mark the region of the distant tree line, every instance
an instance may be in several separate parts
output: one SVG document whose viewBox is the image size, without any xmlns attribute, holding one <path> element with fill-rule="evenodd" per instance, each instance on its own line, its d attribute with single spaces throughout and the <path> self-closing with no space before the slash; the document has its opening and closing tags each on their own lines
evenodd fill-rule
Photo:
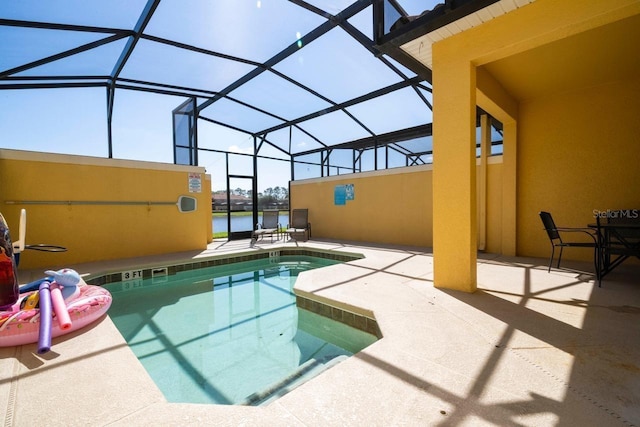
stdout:
<svg viewBox="0 0 640 427">
<path fill-rule="evenodd" d="M 257 200 L 259 209 L 275 207 L 281 207 L 288 208 L 288 203 L 289 197 L 288 188 L 277 186 L 273 188 L 268 188 L 258 194 Z M 252 190 L 246 190 L 241 188 L 237 188 L 230 191 L 231 196 L 236 196 L 236 205 L 238 202 L 238 197 L 247 199 L 246 200 L 248 204 L 252 198 L 253 194 Z M 213 194 L 218 195 L 215 199 L 220 200 L 220 195 L 226 195 L 226 191 L 215 191 Z"/>
<path fill-rule="evenodd" d="M 288 189 L 280 186 L 272 187 L 265 189 L 263 193 L 258 193 L 258 207 L 261 208 L 267 207 L 275 205 L 275 206 L 284 205 L 284 204 L 288 205 L 289 196 Z"/>
</svg>

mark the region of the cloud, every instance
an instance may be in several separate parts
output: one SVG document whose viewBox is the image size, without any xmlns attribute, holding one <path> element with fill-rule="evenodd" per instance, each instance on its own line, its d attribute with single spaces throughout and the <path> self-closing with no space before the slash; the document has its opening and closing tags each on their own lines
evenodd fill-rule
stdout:
<svg viewBox="0 0 640 427">
<path fill-rule="evenodd" d="M 253 154 L 253 147 L 250 147 L 242 148 L 236 145 L 231 145 L 228 149 L 229 152 L 243 154 Z"/>
</svg>

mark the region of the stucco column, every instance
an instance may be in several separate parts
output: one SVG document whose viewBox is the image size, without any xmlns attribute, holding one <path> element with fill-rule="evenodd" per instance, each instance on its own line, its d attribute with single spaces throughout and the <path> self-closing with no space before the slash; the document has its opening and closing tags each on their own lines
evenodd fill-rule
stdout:
<svg viewBox="0 0 640 427">
<path fill-rule="evenodd" d="M 438 49 L 437 42 L 433 49 L 433 177 L 433 229 L 434 283 L 436 287 L 472 292 L 476 291 L 477 229 L 475 131 L 476 91 L 476 78 L 475 67 L 468 61 L 458 59 L 454 54 Z"/>
<path fill-rule="evenodd" d="M 491 154 L 491 123 L 488 114 L 483 114 L 480 118 L 481 137 L 479 173 L 478 192 L 478 250 L 486 250 L 486 224 L 487 202 L 488 159 Z"/>
<path fill-rule="evenodd" d="M 502 195 L 502 228 L 501 232 L 502 238 L 502 255 L 515 256 L 517 248 L 516 231 L 517 199 L 517 122 L 514 120 L 503 123 L 503 146 Z"/>
</svg>

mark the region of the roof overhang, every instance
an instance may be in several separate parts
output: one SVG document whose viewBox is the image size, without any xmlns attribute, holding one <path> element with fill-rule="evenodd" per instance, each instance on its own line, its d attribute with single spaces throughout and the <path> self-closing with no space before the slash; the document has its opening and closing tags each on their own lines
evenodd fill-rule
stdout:
<svg viewBox="0 0 640 427">
<path fill-rule="evenodd" d="M 421 76 L 428 75 L 431 82 L 432 54 L 432 47 L 434 43 L 484 23 L 535 1 L 536 0 L 448 0 L 425 12 L 418 16 L 408 16 L 398 20 L 397 24 L 388 34 L 382 34 L 381 22 L 376 27 L 376 40 L 378 49 L 388 54 Z M 385 18 L 379 15 L 376 21 L 381 21 Z"/>
</svg>

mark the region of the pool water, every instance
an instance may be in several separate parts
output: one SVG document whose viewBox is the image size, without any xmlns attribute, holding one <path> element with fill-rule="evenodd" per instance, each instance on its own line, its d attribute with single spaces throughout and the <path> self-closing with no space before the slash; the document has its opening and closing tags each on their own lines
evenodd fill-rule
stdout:
<svg viewBox="0 0 640 427">
<path fill-rule="evenodd" d="M 113 302 L 108 314 L 135 354 L 169 402 L 260 405 L 272 400 L 375 341 L 376 337 L 338 322 L 297 308 L 292 288 L 299 272 L 334 264 L 340 261 L 304 256 L 283 256 L 278 258 L 244 262 L 182 272 L 174 275 L 134 282 L 122 282 L 105 285 L 113 295 Z"/>
</svg>

